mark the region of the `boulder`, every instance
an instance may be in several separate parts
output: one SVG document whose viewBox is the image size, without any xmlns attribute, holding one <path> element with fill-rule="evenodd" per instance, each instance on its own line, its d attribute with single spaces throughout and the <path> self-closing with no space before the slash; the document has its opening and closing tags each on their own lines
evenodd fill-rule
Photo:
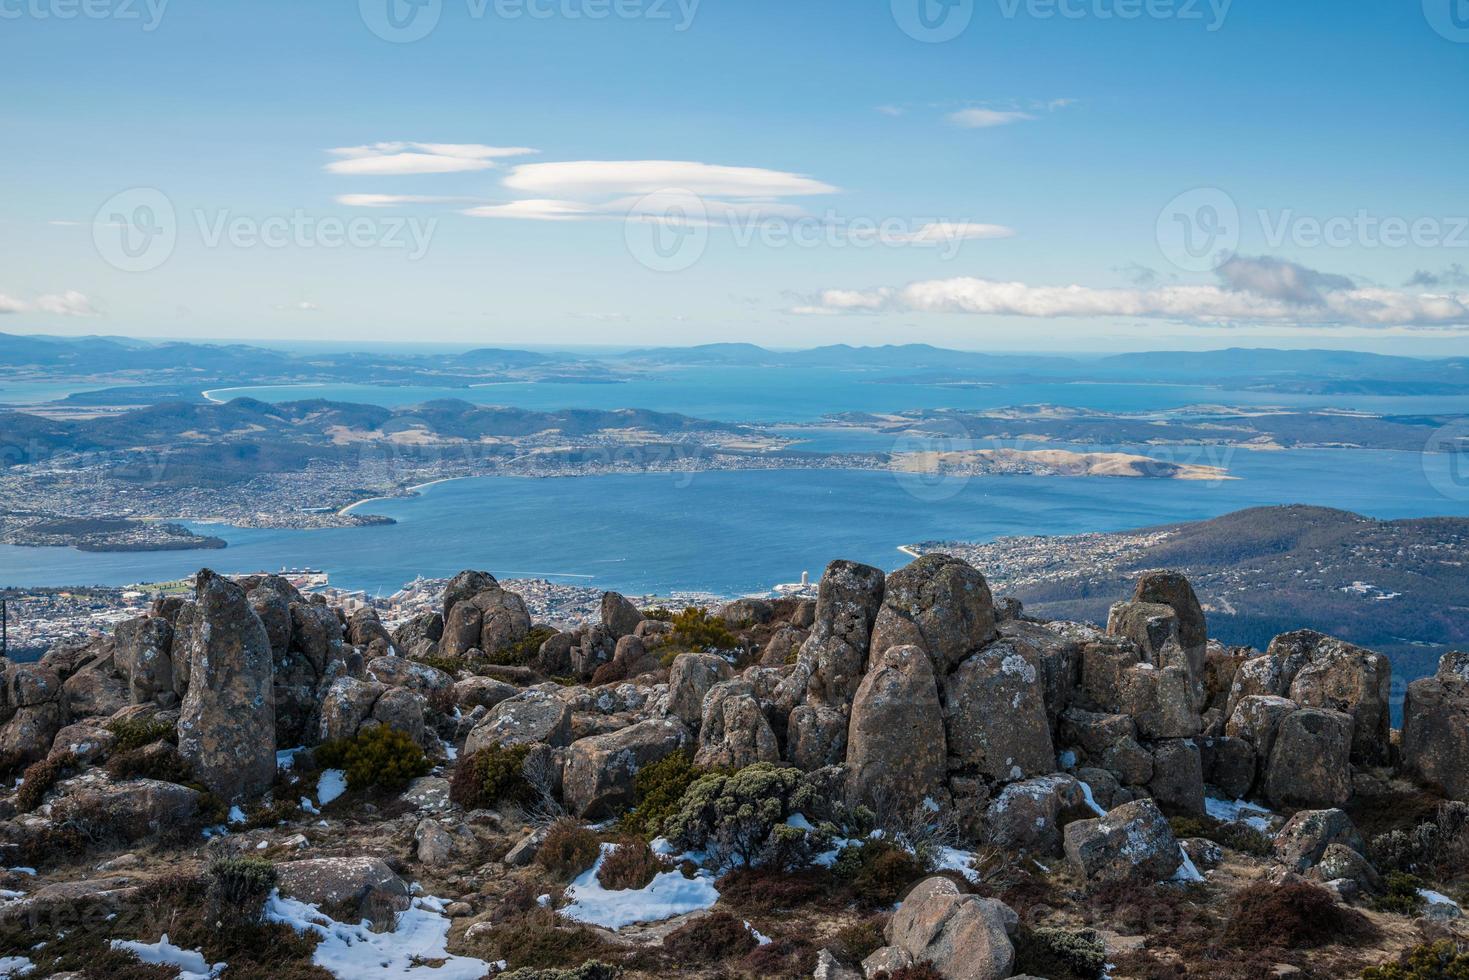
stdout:
<svg viewBox="0 0 1469 980">
<path fill-rule="evenodd" d="M 1256 776 L 1257 762 L 1253 746 L 1242 738 L 1225 736 L 1198 739 L 1205 783 L 1216 788 L 1230 799 L 1242 799 L 1249 794 Z"/>
<path fill-rule="evenodd" d="M 1391 665 L 1387 658 L 1377 653 L 1322 634 L 1314 634 L 1315 641 L 1310 660 L 1296 673 L 1289 690 L 1289 697 L 1303 706 L 1324 708 L 1349 714 L 1353 721 L 1351 756 L 1354 763 L 1362 766 L 1385 765 L 1390 760 Z"/>
<path fill-rule="evenodd" d="M 453 687 L 455 703 L 466 709 L 482 706 L 488 709 L 520 693 L 520 689 L 513 685 L 491 678 L 474 676 L 456 682 Z"/>
<path fill-rule="evenodd" d="M 1359 852 L 1341 843 L 1329 844 L 1314 868 L 1310 868 L 1310 877 L 1321 882 L 1348 880 L 1367 892 L 1376 893 L 1383 889 L 1382 878 L 1368 860 Z"/>
<path fill-rule="evenodd" d="M 1135 590 L 1134 601 L 1142 603 L 1159 603 L 1169 606 L 1177 616 L 1179 639 L 1186 650 L 1198 650 L 1201 656 L 1208 643 L 1207 623 L 1201 604 L 1186 577 L 1178 572 L 1159 571 L 1145 574 L 1140 577 Z"/>
<path fill-rule="evenodd" d="M 1104 714 L 1073 707 L 1067 709 L 1060 717 L 1060 734 L 1063 744 L 1079 746 L 1090 756 L 1098 757 L 1118 741 L 1135 737 L 1136 731 L 1132 718 L 1124 714 Z"/>
<path fill-rule="evenodd" d="M 1003 980 L 1011 975 L 1015 959 L 1015 949 L 1009 937 L 1018 925 L 1018 915 L 998 900 L 960 893 L 958 886 L 949 878 L 934 877 L 923 880 L 913 887 L 887 924 L 885 934 L 888 943 L 907 952 L 914 962 L 928 962 L 945 980 Z"/>
<path fill-rule="evenodd" d="M 484 720 L 472 730 L 466 741 L 465 753 L 470 754 L 494 744 L 517 745 L 543 742 L 553 746 L 571 745 L 572 727 L 572 713 L 570 707 L 558 697 L 543 690 L 531 689 L 501 702 L 489 711 Z"/>
<path fill-rule="evenodd" d="M 819 585 L 815 619 L 810 636 L 803 645 L 799 659 L 806 661 L 807 697 L 819 703 L 841 708 L 851 701 L 863 680 L 864 668 L 868 665 L 873 623 L 883 600 L 885 576 L 879 568 L 839 559 L 827 567 Z"/>
<path fill-rule="evenodd" d="M 1004 788 L 985 810 L 984 824 L 988 841 L 1001 848 L 1038 855 L 1060 855 L 1062 848 L 1062 829 L 1069 820 L 1093 814 L 1086 804 L 1086 794 L 1079 780 L 1069 775 L 1053 774 L 1012 783 Z"/>
<path fill-rule="evenodd" d="M 1100 767 L 1110 773 L 1122 784 L 1134 787 L 1146 786 L 1152 780 L 1154 773 L 1153 754 L 1132 737 L 1125 737 L 1112 744 L 1102 754 L 1099 760 Z"/>
<path fill-rule="evenodd" d="M 410 892 L 406 883 L 380 858 L 360 856 L 356 857 L 332 857 L 285 862 L 276 864 L 278 890 L 283 895 L 312 905 L 337 907 L 360 902 L 370 894 L 385 896 L 399 909 L 407 909 Z"/>
<path fill-rule="evenodd" d="M 1292 807 L 1330 807 L 1347 803 L 1352 793 L 1350 757 L 1352 718 L 1344 713 L 1315 708 L 1303 708 L 1288 715 L 1281 721 L 1271 753 L 1264 784 L 1266 796 L 1276 805 Z"/>
<path fill-rule="evenodd" d="M 788 718 L 786 740 L 786 759 L 792 765 L 805 771 L 809 771 L 842 764 L 846 757 L 848 730 L 848 719 L 841 711 L 827 706 L 806 704 L 794 708 Z"/>
<path fill-rule="evenodd" d="M 950 768 L 976 773 L 994 782 L 1008 782 L 1054 771 L 1057 765 L 1044 700 L 1044 691 L 1036 665 L 1009 641 L 998 641 L 963 661 L 944 681 L 944 723 Z"/>
<path fill-rule="evenodd" d="M 887 576 L 882 602 L 872 627 L 870 654 L 873 660 L 892 646 L 913 645 L 924 649 L 932 660 L 936 677 L 941 677 L 997 637 L 993 596 L 983 575 L 962 559 L 942 554 L 928 554 Z"/>
<path fill-rule="evenodd" d="M 403 687 L 423 693 L 449 689 L 454 686 L 454 679 L 442 670 L 394 655 L 375 657 L 366 664 L 367 673 L 374 679 L 389 687 Z"/>
<path fill-rule="evenodd" d="M 1043 686 L 1047 716 L 1054 731 L 1061 715 L 1070 707 L 1080 683 L 1082 644 L 1044 625 L 1019 620 L 1001 623 L 1000 636 L 1010 642 L 1036 666 Z"/>
<path fill-rule="evenodd" d="M 219 797 L 227 801 L 256 797 L 270 787 L 276 775 L 275 715 L 272 653 L 266 631 L 248 603 L 243 589 L 208 570 L 200 571 L 196 583 L 196 623 L 186 653 L 191 663 L 188 691 L 182 703 L 178 725 L 178 749 L 199 780 Z"/>
<path fill-rule="evenodd" d="M 242 580 L 241 587 L 247 589 L 247 600 L 265 628 L 275 661 L 279 664 L 288 656 L 290 650 L 293 619 L 291 608 L 292 602 L 302 602 L 297 592 L 294 599 L 270 584 L 264 583 L 248 586 Z"/>
<path fill-rule="evenodd" d="M 424 817 L 416 826 L 414 834 L 415 854 L 419 862 L 431 866 L 441 866 L 449 864 L 453 856 L 454 846 L 454 839 L 437 821 L 430 817 Z"/>
<path fill-rule="evenodd" d="M 1439 675 L 1417 680 L 1408 685 L 1403 711 L 1402 754 L 1404 770 L 1415 779 L 1456 800 L 1469 800 L 1469 682 L 1458 677 L 1454 669 L 1445 670 L 1441 663 Z"/>
<path fill-rule="evenodd" d="M 1133 717 L 1140 737 L 1146 739 L 1188 738 L 1200 733 L 1202 725 L 1197 708 L 1196 689 L 1186 668 L 1178 666 L 1156 667 L 1149 663 L 1140 663 L 1127 668 L 1122 674 L 1120 699 L 1117 706 L 1120 711 Z"/>
<path fill-rule="evenodd" d="M 107 783 L 73 789 L 52 805 L 52 820 L 57 823 L 70 822 L 99 837 L 118 836 L 129 843 L 188 825 L 196 816 L 201 795 L 196 790 L 177 784 L 150 779 L 137 779 L 115 784 Z"/>
<path fill-rule="evenodd" d="M 591 678 L 599 666 L 610 661 L 614 657 L 617 639 L 608 628 L 600 624 L 594 624 L 578 632 L 570 652 L 572 673 L 580 678 Z"/>
<path fill-rule="evenodd" d="M 786 625 L 777 629 L 766 644 L 763 650 L 760 662 L 765 667 L 779 668 L 793 662 L 808 635 L 806 631 L 793 626 Z"/>
<path fill-rule="evenodd" d="M 1360 854 L 1365 851 L 1364 842 L 1348 815 L 1340 809 L 1299 810 L 1274 837 L 1273 850 L 1275 859 L 1291 871 L 1303 873 L 1318 863 L 1331 845 L 1340 844 Z"/>
<path fill-rule="evenodd" d="M 601 623 L 608 631 L 614 640 L 634 634 L 639 624 L 644 618 L 637 606 L 617 592 L 607 592 L 602 595 L 601 606 Z"/>
<path fill-rule="evenodd" d="M 556 677 L 569 675 L 572 671 L 572 649 L 577 638 L 570 632 L 558 632 L 546 639 L 537 650 L 536 666 L 546 675 Z"/>
<path fill-rule="evenodd" d="M 1153 749 L 1153 776 L 1148 785 L 1150 793 L 1159 804 L 1192 815 L 1201 816 L 1205 815 L 1203 770 L 1201 751 L 1191 739 L 1172 739 L 1156 743 Z"/>
<path fill-rule="evenodd" d="M 353 737 L 364 720 L 369 717 L 376 702 L 386 690 L 386 686 L 374 681 L 364 681 L 349 677 L 341 677 L 332 682 L 324 692 L 321 703 L 318 737 L 323 741 Z"/>
<path fill-rule="evenodd" d="M 669 712 L 681 720 L 691 728 L 701 723 L 704 698 L 716 684 L 730 679 L 733 670 L 725 658 L 709 653 L 686 653 L 679 655 L 674 661 L 669 676 Z"/>
<path fill-rule="evenodd" d="M 695 762 L 700 766 L 729 768 L 737 770 L 758 762 L 777 762 L 781 759 L 779 745 L 749 682 L 741 680 L 720 682 L 705 697 Z"/>
<path fill-rule="evenodd" d="M 1152 799 L 1143 799 L 1120 806 L 1099 818 L 1072 822 L 1064 829 L 1064 850 L 1072 866 L 1088 880 L 1100 882 L 1129 880 L 1147 883 L 1171 879 L 1182 863 L 1182 854 L 1167 819 Z"/>
<path fill-rule="evenodd" d="M 406 733 L 419 745 L 427 747 L 424 714 L 424 701 L 422 696 L 406 688 L 391 688 L 382 694 L 373 705 L 371 719 L 378 724 Z"/>
<path fill-rule="evenodd" d="M 344 654 L 344 632 L 342 624 L 335 611 L 324 603 L 312 602 L 297 602 L 290 605 L 291 620 L 290 651 L 293 659 L 303 660 L 310 670 L 310 676 L 320 678 L 331 664 L 342 659 Z M 278 668 L 285 669 L 286 664 L 278 663 Z"/>
<path fill-rule="evenodd" d="M 613 733 L 576 740 L 568 748 L 563 775 L 563 795 L 568 808 L 582 818 L 598 818 L 617 814 L 635 802 L 635 778 L 639 770 L 687 747 L 691 741 L 688 731 L 680 721 L 671 719 L 649 719 Z"/>
<path fill-rule="evenodd" d="M 110 659 L 102 663 L 88 666 L 74 673 L 63 682 L 62 689 L 62 700 L 67 716 L 74 719 L 89 717 L 108 717 L 132 702 L 129 683 L 113 670 L 112 663 Z M 175 693 L 172 700 L 178 701 Z"/>
<path fill-rule="evenodd" d="M 717 611 L 718 617 L 732 630 L 771 623 L 775 615 L 774 604 L 769 600 L 756 597 L 739 598 L 726 604 Z"/>
<path fill-rule="evenodd" d="M 1141 656 L 1133 644 L 1113 638 L 1088 642 L 1082 645 L 1079 692 L 1081 701 L 1080 706 L 1102 713 L 1119 712 L 1123 703 L 1124 679 L 1130 670 L 1141 662 Z"/>
<path fill-rule="evenodd" d="M 498 582 L 492 575 L 486 572 L 473 570 L 465 570 L 452 577 L 445 586 L 441 616 L 441 627 L 447 625 L 454 607 L 460 602 L 473 597 L 481 592 L 499 587 Z"/>
<path fill-rule="evenodd" d="M 382 623 L 376 610 L 369 607 L 356 609 L 348 618 L 347 629 L 347 641 L 354 646 L 366 647 L 379 640 L 391 648 L 394 644 L 392 636 Z"/>
<path fill-rule="evenodd" d="M 173 627 L 169 621 L 160 617 L 140 617 L 119 623 L 114 630 L 114 662 L 117 669 L 128 682 L 131 702 L 140 704 L 155 701 L 166 706 L 174 705 L 172 649 Z"/>
<path fill-rule="evenodd" d="M 945 733 L 937 684 L 929 657 L 920 647 L 905 646 L 888 649 L 862 679 L 852 704 L 847 743 L 847 798 L 854 803 L 864 803 L 879 809 L 891 805 L 910 807 L 937 793 L 945 778 Z"/>
<path fill-rule="evenodd" d="M 54 756 L 70 752 L 85 764 L 93 764 L 106 757 L 116 741 L 116 736 L 112 732 L 98 724 L 87 722 L 77 722 L 64 727 L 55 735 L 49 755 Z"/>
<path fill-rule="evenodd" d="M 1238 701 L 1225 726 L 1226 736 L 1240 739 L 1252 746 L 1254 753 L 1263 763 L 1270 758 L 1280 723 L 1300 707 L 1296 703 L 1285 698 L 1271 695 L 1248 695 Z"/>
</svg>

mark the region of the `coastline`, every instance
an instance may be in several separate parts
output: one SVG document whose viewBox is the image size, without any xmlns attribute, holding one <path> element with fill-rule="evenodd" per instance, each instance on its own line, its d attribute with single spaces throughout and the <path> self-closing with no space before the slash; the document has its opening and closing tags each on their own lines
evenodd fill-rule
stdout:
<svg viewBox="0 0 1469 980">
<path fill-rule="evenodd" d="M 474 479 L 478 477 L 464 476 L 462 477 L 449 477 L 432 480 L 404 488 L 402 493 L 394 495 L 380 495 L 366 498 L 350 503 L 336 512 L 338 516 L 350 516 L 350 512 L 361 506 L 372 502 L 402 499 L 421 495 L 422 490 L 435 485 L 466 479 Z"/>
</svg>

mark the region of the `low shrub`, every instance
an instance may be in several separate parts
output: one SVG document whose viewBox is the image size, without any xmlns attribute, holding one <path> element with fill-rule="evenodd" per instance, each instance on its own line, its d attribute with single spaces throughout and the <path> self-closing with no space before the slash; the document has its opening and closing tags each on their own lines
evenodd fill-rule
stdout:
<svg viewBox="0 0 1469 980">
<path fill-rule="evenodd" d="M 163 721 L 154 716 L 120 719 L 107 722 L 106 729 L 114 735 L 113 752 L 123 752 L 138 749 L 158 741 L 175 741 L 177 736 L 176 725 Z"/>
<path fill-rule="evenodd" d="M 259 804 L 247 811 L 244 830 L 266 829 L 275 827 L 296 817 L 301 810 L 298 802 L 289 797 L 281 797 L 271 802 Z"/>
<path fill-rule="evenodd" d="M 1418 945 L 1402 954 L 1398 962 L 1369 968 L 1362 973 L 1363 980 L 1469 980 L 1469 952 L 1461 952 L 1452 940 L 1444 940 L 1436 943 Z"/>
<path fill-rule="evenodd" d="M 462 671 L 470 669 L 470 661 L 463 657 L 445 657 L 444 656 L 429 656 L 415 657 L 414 661 L 443 672 L 451 677 L 456 677 Z"/>
<path fill-rule="evenodd" d="M 37 762 L 25 769 L 21 786 L 16 795 L 15 804 L 19 812 L 28 813 L 40 806 L 48 792 L 61 780 L 75 774 L 80 766 L 80 759 L 68 750 Z"/>
<path fill-rule="evenodd" d="M 509 970 L 576 970 L 592 962 L 614 961 L 620 951 L 590 928 L 569 922 L 551 909 L 538 907 L 468 942 L 471 955 L 493 962 L 504 960 Z"/>
<path fill-rule="evenodd" d="M 497 980 L 615 980 L 621 973 L 620 969 L 613 965 L 596 961 L 589 961 L 576 968 L 568 970 L 523 968 L 497 975 Z"/>
<path fill-rule="evenodd" d="M 1375 936 L 1375 929 L 1363 914 L 1337 904 L 1331 893 L 1315 885 L 1303 882 L 1290 882 L 1278 885 L 1258 882 L 1244 888 L 1235 896 L 1233 913 L 1225 930 L 1224 940 L 1242 949 L 1259 949 L 1278 946 L 1287 949 L 1309 949 L 1340 942 L 1352 943 Z"/>
<path fill-rule="evenodd" d="M 626 833 L 652 839 L 659 835 L 668 816 L 674 812 L 687 789 L 698 779 L 712 771 L 694 764 L 691 753 L 679 751 L 643 768 L 635 776 L 635 806 L 620 820 L 619 829 Z"/>
<path fill-rule="evenodd" d="M 666 643 L 676 650 L 702 652 L 720 652 L 738 650 L 741 645 L 739 638 L 727 627 L 723 620 L 698 607 L 689 607 L 681 612 L 672 615 L 668 621 L 673 625 Z"/>
<path fill-rule="evenodd" d="M 17 774 L 23 771 L 26 766 L 25 757 L 17 750 L 0 751 L 0 781 L 8 782 Z"/>
<path fill-rule="evenodd" d="M 892 907 L 915 882 L 926 876 L 930 869 L 927 864 L 906 850 L 882 838 L 870 838 L 860 843 L 843 847 L 833 867 L 834 876 L 845 883 L 859 905 L 872 909 Z"/>
<path fill-rule="evenodd" d="M 743 920 L 723 910 L 718 910 L 709 915 L 686 924 L 671 932 L 663 941 L 662 949 L 680 964 L 710 964 L 741 957 L 756 949 L 758 942 Z"/>
<path fill-rule="evenodd" d="M 857 965 L 878 949 L 886 945 L 884 931 L 885 917 L 874 915 L 843 927 L 826 944 L 833 954 L 849 965 Z"/>
<path fill-rule="evenodd" d="M 135 779 L 151 779 L 180 784 L 187 784 L 193 781 L 193 774 L 188 764 L 172 745 L 151 743 L 142 747 L 130 749 L 111 756 L 104 767 L 113 780 L 119 782 Z"/>
<path fill-rule="evenodd" d="M 453 802 L 467 810 L 491 808 L 503 803 L 523 804 L 531 802 L 535 797 L 535 790 L 524 774 L 525 761 L 530 751 L 530 745 L 508 746 L 493 744 L 459 760 L 452 775 L 450 785 L 450 797 Z"/>
<path fill-rule="evenodd" d="M 402 789 L 410 779 L 427 774 L 433 767 L 419 745 L 405 732 L 383 725 L 376 725 L 361 731 L 353 737 L 329 741 L 315 748 L 315 760 L 324 768 L 345 770 L 348 787 L 355 790 L 376 787 L 392 790 Z"/>
<path fill-rule="evenodd" d="M 1176 838 L 1200 838 L 1209 840 L 1231 850 L 1257 857 L 1269 857 L 1273 852 L 1272 841 L 1267 835 L 1242 822 L 1221 822 L 1208 817 L 1184 816 L 1175 816 L 1168 820 Z"/>
<path fill-rule="evenodd" d="M 522 639 L 492 654 L 486 655 L 485 662 L 497 666 L 527 666 L 536 658 L 542 645 L 558 632 L 554 629 L 546 626 L 536 626 Z"/>
<path fill-rule="evenodd" d="M 660 873 L 670 870 L 672 866 L 668 860 L 654 853 L 648 843 L 641 838 L 630 838 L 618 842 L 618 847 L 604 858 L 597 877 L 602 887 L 611 890 L 631 890 L 644 888 Z"/>
<path fill-rule="evenodd" d="M 881 971 L 873 975 L 872 980 L 946 980 L 931 963 L 924 962 L 892 971 Z"/>
<path fill-rule="evenodd" d="M 1402 871 L 1388 872 L 1384 879 L 1385 891 L 1373 899 L 1373 907 L 1380 912 L 1409 916 L 1416 916 L 1422 912 L 1427 903 L 1419 890 L 1424 887 L 1424 882 L 1416 876 Z"/>
<path fill-rule="evenodd" d="M 1441 805 L 1430 820 L 1425 820 L 1408 829 L 1394 829 L 1374 836 L 1369 843 L 1368 856 L 1376 868 L 1385 873 L 1396 871 L 1437 874 L 1455 874 L 1469 864 L 1469 803 L 1451 801 Z"/>
<path fill-rule="evenodd" d="M 595 835 L 573 818 L 565 817 L 558 820 L 549 827 L 536 858 L 538 864 L 562 880 L 574 879 L 593 865 L 600 853 L 600 845 Z"/>
<path fill-rule="evenodd" d="M 264 904 L 277 880 L 277 870 L 271 862 L 260 858 L 245 857 L 217 859 L 208 866 L 208 899 L 211 918 L 221 921 L 240 921 L 255 923 L 260 920 Z"/>
<path fill-rule="evenodd" d="M 665 821 L 662 829 L 677 849 L 706 852 L 716 866 L 759 864 L 774 867 L 795 867 L 804 864 L 815 851 L 826 848 L 835 827 L 809 831 L 785 823 L 789 817 L 809 809 L 815 815 L 832 807 L 821 786 L 797 769 L 780 767 L 771 763 L 756 763 L 733 774 L 713 773 L 697 778 L 686 790 L 675 809 Z"/>
<path fill-rule="evenodd" d="M 598 665 L 593 674 L 590 681 L 591 687 L 600 687 L 625 681 L 628 676 L 628 669 L 626 661 L 614 660 Z"/>
<path fill-rule="evenodd" d="M 739 972 L 758 978 L 789 978 L 793 980 L 804 980 L 813 976 L 818 960 L 818 949 L 811 943 L 799 938 L 779 937 L 758 945 L 737 962 Z"/>
<path fill-rule="evenodd" d="M 762 912 L 787 911 L 828 898 L 832 890 L 831 875 L 824 869 L 805 869 L 793 872 L 764 868 L 737 867 L 720 878 L 717 883 L 721 904 L 734 909 Z"/>
<path fill-rule="evenodd" d="M 1012 937 L 1016 950 L 1015 973 L 1047 977 L 1051 980 L 1096 980 L 1104 975 L 1107 961 L 1105 943 L 1097 933 L 1091 930 L 1071 931 L 1054 928 L 1029 928 L 1021 926 Z"/>
</svg>

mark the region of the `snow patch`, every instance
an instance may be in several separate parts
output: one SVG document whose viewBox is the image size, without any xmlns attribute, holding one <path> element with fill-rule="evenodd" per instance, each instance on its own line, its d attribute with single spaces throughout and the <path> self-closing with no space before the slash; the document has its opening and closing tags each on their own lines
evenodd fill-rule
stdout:
<svg viewBox="0 0 1469 980">
<path fill-rule="evenodd" d="M 1249 826 L 1264 833 L 1269 833 L 1273 812 L 1244 800 L 1231 801 L 1207 796 L 1205 800 L 1206 813 L 1209 817 L 1222 822 L 1244 822 Z"/>
<path fill-rule="evenodd" d="M 1088 783 L 1079 779 L 1078 782 L 1082 790 L 1085 802 L 1090 809 L 1100 817 L 1106 816 L 1107 812 L 1096 802 L 1092 789 Z"/>
<path fill-rule="evenodd" d="M 320 805 L 325 806 L 341 796 L 346 790 L 346 780 L 344 771 L 336 769 L 327 769 L 321 773 L 317 787 L 317 798 Z"/>
<path fill-rule="evenodd" d="M 1181 843 L 1179 847 L 1182 863 L 1173 876 L 1173 880 L 1183 882 L 1203 882 L 1205 879 Z"/>
<path fill-rule="evenodd" d="M 938 849 L 935 859 L 935 871 L 951 870 L 960 873 L 972 884 L 978 884 L 981 879 L 979 872 L 975 870 L 973 864 L 976 854 L 948 846 L 943 846 Z"/>
<path fill-rule="evenodd" d="M 312 932 L 321 938 L 311 961 L 341 980 L 358 980 L 365 977 L 419 980 L 481 980 L 494 966 L 479 959 L 448 954 L 446 944 L 451 921 L 442 914 L 443 902 L 427 896 L 414 899 L 410 908 L 398 916 L 392 932 L 374 933 L 367 923 L 353 925 L 337 922 L 321 912 L 317 906 L 284 897 L 274 890 L 266 903 L 264 914 L 267 921 L 287 924 L 299 933 Z"/>
<path fill-rule="evenodd" d="M 175 967 L 179 972 L 179 980 L 211 980 L 227 967 L 225 963 L 208 964 L 200 951 L 186 950 L 171 944 L 165 932 L 157 943 L 146 943 L 135 941 L 111 940 L 112 949 L 128 951 L 137 957 L 142 963 Z"/>
<path fill-rule="evenodd" d="M 662 921 L 675 916 L 712 907 L 719 898 L 712 876 L 701 869 L 693 879 L 686 879 L 680 871 L 661 872 L 644 888 L 615 891 L 602 888 L 597 876 L 607 856 L 618 848 L 616 844 L 604 844 L 594 866 L 575 879 L 565 893 L 572 903 L 559 911 L 561 915 L 571 920 L 615 930 L 634 923 Z"/>
<path fill-rule="evenodd" d="M 1456 909 L 1460 908 L 1459 904 L 1447 896 L 1439 892 L 1429 889 L 1419 889 L 1417 893 L 1430 904 L 1437 905 L 1445 905 L 1450 906 Z"/>
<path fill-rule="evenodd" d="M 0 978 L 10 978 L 24 976 L 34 971 L 34 965 L 28 958 L 19 956 L 0 957 Z"/>
</svg>

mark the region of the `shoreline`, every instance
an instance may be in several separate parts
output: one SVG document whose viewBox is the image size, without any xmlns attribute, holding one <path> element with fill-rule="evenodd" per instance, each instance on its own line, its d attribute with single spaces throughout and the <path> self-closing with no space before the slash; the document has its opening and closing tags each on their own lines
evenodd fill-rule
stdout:
<svg viewBox="0 0 1469 980">
<path fill-rule="evenodd" d="M 406 487 L 401 494 L 393 495 L 380 495 L 362 499 L 348 504 L 335 513 L 339 516 L 350 516 L 350 512 L 363 505 L 373 502 L 406 499 L 422 495 L 422 490 L 435 485 L 466 479 L 475 479 L 480 477 L 468 476 L 461 477 L 445 477 Z"/>
</svg>

